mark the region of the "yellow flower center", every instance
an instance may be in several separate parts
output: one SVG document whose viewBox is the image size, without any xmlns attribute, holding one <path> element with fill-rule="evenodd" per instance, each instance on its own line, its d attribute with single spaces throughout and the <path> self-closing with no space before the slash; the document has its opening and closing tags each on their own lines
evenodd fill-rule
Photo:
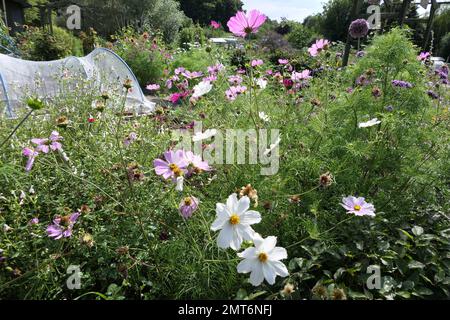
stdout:
<svg viewBox="0 0 450 320">
<path fill-rule="evenodd" d="M 268 255 L 266 253 L 262 252 L 263 253 L 260 253 L 258 257 L 259 261 L 263 263 L 267 262 L 268 258 Z"/>
<path fill-rule="evenodd" d="M 355 211 L 360 211 L 362 209 L 361 206 L 357 205 L 355 205 L 354 208 Z"/>
<path fill-rule="evenodd" d="M 240 222 L 240 217 L 238 215 L 234 214 L 230 217 L 229 223 L 230 221 L 230 224 L 235 225 L 239 224 Z"/>
<path fill-rule="evenodd" d="M 169 167 L 176 177 L 179 177 L 183 175 L 183 171 L 175 164 L 170 164 Z"/>
<path fill-rule="evenodd" d="M 192 202 L 191 198 L 186 198 L 184 199 L 184 203 L 186 206 L 190 206 L 192 203 Z"/>
</svg>

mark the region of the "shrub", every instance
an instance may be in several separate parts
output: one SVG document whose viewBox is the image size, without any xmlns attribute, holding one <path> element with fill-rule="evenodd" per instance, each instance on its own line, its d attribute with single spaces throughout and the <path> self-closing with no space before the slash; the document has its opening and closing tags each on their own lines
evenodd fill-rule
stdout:
<svg viewBox="0 0 450 320">
<path fill-rule="evenodd" d="M 197 25 L 193 25 L 183 28 L 180 32 L 178 38 L 178 43 L 181 48 L 188 49 L 194 44 L 197 44 L 202 45 L 206 43 L 206 37 L 203 28 L 199 26 L 201 25 L 195 24 Z"/>
<path fill-rule="evenodd" d="M 38 61 L 49 61 L 64 58 L 71 55 L 78 56 L 83 56 L 83 50 L 81 40 L 77 38 L 69 32 L 62 28 L 54 26 L 52 35 L 42 29 L 37 27 L 27 27 L 19 36 L 19 48 L 21 51 L 24 58 L 26 59 Z"/>
<path fill-rule="evenodd" d="M 449 60 L 450 56 L 450 32 L 449 32 L 441 39 L 440 46 L 439 55 L 445 59 L 447 61 Z"/>
<path fill-rule="evenodd" d="M 170 55 L 168 53 L 159 35 L 152 35 L 147 32 L 139 34 L 131 28 L 124 28 L 121 32 L 114 36 L 115 42 L 111 48 L 120 56 L 121 56 L 133 71 L 142 87 L 144 87 L 149 83 L 154 83 L 159 81 L 162 75 Z"/>
<path fill-rule="evenodd" d="M 288 34 L 287 35 L 287 39 L 292 46 L 298 49 L 302 49 L 309 46 L 316 39 L 321 37 L 317 34 L 312 30 L 306 27 L 301 24 L 295 24 L 295 25 L 292 29 L 292 31 Z"/>
</svg>

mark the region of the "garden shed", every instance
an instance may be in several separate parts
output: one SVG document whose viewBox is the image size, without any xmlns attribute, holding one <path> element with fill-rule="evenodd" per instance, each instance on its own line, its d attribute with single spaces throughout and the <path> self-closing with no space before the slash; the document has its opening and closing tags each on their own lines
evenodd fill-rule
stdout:
<svg viewBox="0 0 450 320">
<path fill-rule="evenodd" d="M 25 21 L 24 16 L 24 9 L 32 6 L 25 0 L 0 0 L 1 2 L 2 19 L 3 19 L 7 27 L 9 27 L 13 33 L 19 30 Z"/>
</svg>

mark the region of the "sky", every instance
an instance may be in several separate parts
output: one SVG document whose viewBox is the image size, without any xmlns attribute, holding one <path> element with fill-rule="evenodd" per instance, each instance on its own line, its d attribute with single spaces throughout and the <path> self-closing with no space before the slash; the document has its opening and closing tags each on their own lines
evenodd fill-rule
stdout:
<svg viewBox="0 0 450 320">
<path fill-rule="evenodd" d="M 310 15 L 321 12 L 323 7 L 323 3 L 327 2 L 327 0 L 243 0 L 245 10 L 257 9 L 267 15 L 270 19 L 279 20 L 283 17 L 292 20 L 302 22 L 304 18 Z"/>
<path fill-rule="evenodd" d="M 302 22 L 305 17 L 313 14 L 322 12 L 323 6 L 329 0 L 243 0 L 245 10 L 257 9 L 267 15 L 271 20 L 281 20 L 282 17 L 292 20 Z M 427 11 L 419 7 L 419 14 L 423 14 Z M 428 5 L 428 10 L 431 8 Z"/>
</svg>

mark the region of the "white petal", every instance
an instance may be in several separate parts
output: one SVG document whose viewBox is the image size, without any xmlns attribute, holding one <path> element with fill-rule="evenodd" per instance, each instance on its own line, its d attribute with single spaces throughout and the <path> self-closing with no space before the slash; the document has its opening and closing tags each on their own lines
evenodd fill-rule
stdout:
<svg viewBox="0 0 450 320">
<path fill-rule="evenodd" d="M 285 248 L 280 247 L 276 247 L 270 252 L 269 253 L 269 258 L 271 261 L 275 261 L 282 260 L 287 258 L 287 252 Z"/>
<path fill-rule="evenodd" d="M 264 280 L 264 276 L 261 263 L 256 263 L 253 267 L 250 277 L 250 282 L 253 286 L 257 286 L 261 284 Z"/>
<path fill-rule="evenodd" d="M 258 262 L 256 258 L 252 258 L 254 259 L 246 259 L 242 261 L 238 264 L 237 269 L 238 273 L 248 273 L 252 271 L 253 270 L 253 266 Z"/>
<path fill-rule="evenodd" d="M 236 213 L 237 206 L 238 202 L 237 195 L 236 193 L 232 193 L 227 200 L 227 202 L 226 204 L 229 211 L 233 213 Z"/>
<path fill-rule="evenodd" d="M 240 223 L 242 224 L 251 225 L 256 224 L 261 222 L 261 216 L 259 212 L 250 210 L 246 212 L 240 216 Z"/>
<path fill-rule="evenodd" d="M 246 212 L 249 209 L 250 205 L 250 200 L 246 195 L 239 200 L 236 208 L 236 212 L 235 213 L 240 216 Z"/>
<path fill-rule="evenodd" d="M 240 228 L 234 227 L 232 227 L 233 231 L 233 234 L 232 239 L 230 245 L 231 248 L 236 251 L 240 249 L 243 241 L 242 234 Z"/>
<path fill-rule="evenodd" d="M 220 248 L 225 249 L 229 247 L 232 240 L 233 235 L 233 231 L 232 227 L 228 224 L 225 224 L 222 230 L 221 230 L 217 239 L 217 243 Z"/>
<path fill-rule="evenodd" d="M 282 262 L 278 261 L 269 261 L 266 263 L 270 264 L 273 269 L 276 273 L 278 275 L 282 277 L 286 277 L 290 274 L 289 273 L 286 267 Z"/>
<path fill-rule="evenodd" d="M 277 238 L 273 236 L 268 236 L 270 237 L 265 238 L 263 243 L 260 248 L 260 250 L 266 253 L 268 253 L 272 251 L 275 247 L 276 246 Z"/>
<path fill-rule="evenodd" d="M 211 226 L 211 230 L 214 231 L 216 231 L 222 229 L 227 222 L 227 220 L 225 219 L 220 218 L 222 217 L 217 217 L 216 219 Z"/>
<path fill-rule="evenodd" d="M 229 218 L 231 215 L 229 211 L 225 205 L 226 204 L 218 203 L 216 205 L 216 209 L 217 217 L 219 217 L 223 219 L 229 219 Z"/>
<path fill-rule="evenodd" d="M 251 247 L 246 249 L 242 252 L 237 254 L 239 257 L 247 259 L 255 258 L 256 256 L 256 249 L 253 247 Z"/>
<path fill-rule="evenodd" d="M 264 276 L 267 281 L 270 285 L 273 285 L 275 283 L 276 273 L 274 269 L 271 265 L 267 263 L 263 263 L 262 266 Z"/>
<path fill-rule="evenodd" d="M 241 224 L 237 226 L 236 227 L 240 229 L 242 236 L 244 240 L 250 241 L 254 240 L 255 234 L 255 232 L 250 226 Z"/>
</svg>

